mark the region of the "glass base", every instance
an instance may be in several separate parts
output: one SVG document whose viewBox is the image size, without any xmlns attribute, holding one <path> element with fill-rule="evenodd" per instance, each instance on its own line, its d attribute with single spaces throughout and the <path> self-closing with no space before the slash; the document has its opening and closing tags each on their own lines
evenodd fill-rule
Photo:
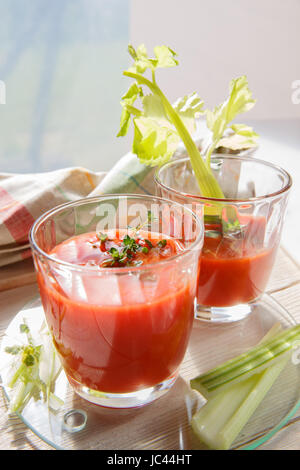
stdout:
<svg viewBox="0 0 300 470">
<path fill-rule="evenodd" d="M 74 391 L 81 397 L 94 404 L 109 408 L 134 408 L 143 406 L 150 403 L 166 394 L 174 384 L 177 378 L 178 372 L 166 380 L 154 386 L 129 393 L 111 393 L 95 390 L 81 384 L 70 377 L 67 378 Z"/>
<path fill-rule="evenodd" d="M 252 312 L 255 307 L 255 302 L 247 304 L 239 304 L 234 306 L 226 307 L 210 307 L 199 305 L 197 305 L 195 313 L 195 318 L 199 320 L 211 323 L 229 323 L 243 320 Z"/>
</svg>

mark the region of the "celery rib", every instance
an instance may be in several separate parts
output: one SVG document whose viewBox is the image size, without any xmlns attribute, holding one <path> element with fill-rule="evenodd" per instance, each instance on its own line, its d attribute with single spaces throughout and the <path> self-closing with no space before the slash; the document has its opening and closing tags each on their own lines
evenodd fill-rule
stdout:
<svg viewBox="0 0 300 470">
<path fill-rule="evenodd" d="M 229 448 L 231 444 L 248 421 L 268 392 L 286 365 L 290 357 L 289 353 L 281 360 L 266 370 L 257 377 L 253 376 L 256 380 L 254 380 L 254 385 L 251 391 L 241 406 L 232 417 L 228 423 L 227 423 L 222 432 L 222 436 L 224 440 L 225 445 Z"/>
<path fill-rule="evenodd" d="M 209 447 L 218 450 L 226 450 L 230 448 L 233 442 L 249 420 L 280 374 L 284 368 L 290 356 L 286 356 L 285 358 L 259 374 L 255 374 L 246 380 L 233 385 L 226 390 L 215 395 L 193 416 L 191 423 L 193 429 L 196 435 Z"/>
<path fill-rule="evenodd" d="M 237 383 L 250 377 L 251 375 L 259 373 L 269 366 L 283 359 L 284 355 L 290 351 L 293 346 L 293 342 L 300 338 L 300 324 L 296 326 L 277 334 L 274 338 L 263 344 L 258 345 L 247 352 L 242 354 L 207 372 L 191 380 L 191 387 L 202 393 L 204 397 L 208 398 L 223 389 L 234 383 Z"/>
<path fill-rule="evenodd" d="M 223 199 L 224 195 L 217 181 L 209 168 L 207 167 L 200 154 L 195 143 L 186 128 L 180 117 L 161 90 L 157 85 L 146 78 L 142 74 L 126 71 L 122 73 L 128 77 L 135 79 L 140 83 L 147 86 L 152 92 L 160 97 L 166 112 L 172 122 L 184 144 L 188 153 L 196 178 L 203 196 L 221 199 Z"/>
<path fill-rule="evenodd" d="M 231 386 L 208 399 L 207 403 L 194 415 L 191 421 L 191 426 L 198 438 L 210 448 L 217 450 L 225 450 L 229 449 L 236 438 L 246 424 L 276 380 L 284 368 L 290 356 L 286 355 L 281 360 L 260 373 L 251 376 L 241 382 L 232 384 Z M 267 343 L 270 338 L 275 336 L 281 327 L 276 323 L 259 344 L 262 345 Z"/>
</svg>

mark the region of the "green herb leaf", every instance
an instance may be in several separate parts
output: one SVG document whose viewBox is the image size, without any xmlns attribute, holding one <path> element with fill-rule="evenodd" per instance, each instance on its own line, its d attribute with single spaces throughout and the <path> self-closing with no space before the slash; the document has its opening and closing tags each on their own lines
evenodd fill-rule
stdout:
<svg viewBox="0 0 300 470">
<path fill-rule="evenodd" d="M 108 240 L 108 235 L 100 232 L 101 233 L 97 233 L 96 235 L 97 237 L 102 243 Z"/>
<path fill-rule="evenodd" d="M 137 244 L 135 239 L 131 237 L 127 234 L 123 239 L 123 241 L 122 241 L 124 245 L 126 250 L 135 251 L 138 249 L 139 245 Z"/>
<path fill-rule="evenodd" d="M 166 246 L 167 242 L 167 240 L 165 239 L 160 240 L 157 244 L 158 247 L 160 248 L 164 248 Z"/>
<path fill-rule="evenodd" d="M 150 249 L 153 248 L 153 245 L 150 240 L 146 239 L 145 240 L 146 245 L 147 244 Z"/>
<path fill-rule="evenodd" d="M 22 323 L 24 324 L 20 324 L 19 328 L 21 333 L 29 333 L 29 331 L 30 331 L 28 326 L 26 325 L 28 324 Z"/>
<path fill-rule="evenodd" d="M 112 247 L 109 251 L 110 255 L 111 253 L 112 258 L 117 259 L 119 259 L 120 255 L 119 251 L 114 247 Z"/>
<path fill-rule="evenodd" d="M 22 349 L 21 346 L 20 346 L 14 345 L 16 346 L 7 347 L 5 348 L 5 352 L 9 354 L 15 355 L 19 354 Z"/>
<path fill-rule="evenodd" d="M 23 363 L 27 366 L 30 367 L 28 366 L 33 366 L 35 363 L 35 358 L 33 354 L 27 353 L 23 359 Z"/>
</svg>

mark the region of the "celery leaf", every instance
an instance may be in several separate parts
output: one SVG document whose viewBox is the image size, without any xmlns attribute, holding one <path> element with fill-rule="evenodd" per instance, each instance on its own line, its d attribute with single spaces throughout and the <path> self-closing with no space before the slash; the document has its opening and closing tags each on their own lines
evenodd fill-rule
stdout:
<svg viewBox="0 0 300 470">
<path fill-rule="evenodd" d="M 212 131 L 212 144 L 208 152 L 208 158 L 211 154 L 216 148 L 221 138 L 223 137 L 226 130 L 230 123 L 235 119 L 238 114 L 248 111 L 254 106 L 255 102 L 252 98 L 252 94 L 248 86 L 248 82 L 246 76 L 241 76 L 240 78 L 234 79 L 230 82 L 230 91 L 229 96 L 225 102 L 216 107 L 213 111 L 208 110 L 206 111 L 207 123 L 207 127 Z"/>
<path fill-rule="evenodd" d="M 170 47 L 163 45 L 162 46 L 158 46 L 154 48 L 154 52 L 157 59 L 156 66 L 156 68 L 161 67 L 165 68 L 166 67 L 173 67 L 178 65 L 178 62 L 176 58 L 177 54 Z"/>
<path fill-rule="evenodd" d="M 190 133 L 194 133 L 196 129 L 195 120 L 199 114 L 203 113 L 203 106 L 204 102 L 198 95 L 196 92 L 190 94 L 178 99 L 173 105 L 173 107 L 178 114 L 181 118 L 184 124 Z"/>
<path fill-rule="evenodd" d="M 120 128 L 119 132 L 117 136 L 124 136 L 127 134 L 130 124 L 130 119 L 133 109 L 133 105 L 138 97 L 142 96 L 143 93 L 141 88 L 134 82 L 129 88 L 127 92 L 123 95 L 121 99 L 122 111 L 120 122 Z"/>
<path fill-rule="evenodd" d="M 153 69 L 156 67 L 157 60 L 151 59 L 148 57 L 146 48 L 144 44 L 142 44 L 137 47 L 136 51 L 132 45 L 128 45 L 128 50 L 131 56 L 134 60 L 134 64 L 129 70 L 139 73 L 143 74 L 148 68 Z"/>
<path fill-rule="evenodd" d="M 155 47 L 154 50 L 155 58 L 149 58 L 147 52 L 145 45 L 141 44 L 135 51 L 134 47 L 131 45 L 128 46 L 128 50 L 130 54 L 134 61 L 134 65 L 128 70 L 143 74 L 148 68 L 153 71 L 157 68 L 173 67 L 178 65 L 178 62 L 176 58 L 176 53 L 169 47 L 164 45 Z"/>
<path fill-rule="evenodd" d="M 171 158 L 178 146 L 180 139 L 176 131 L 168 126 L 163 126 L 157 121 L 148 117 L 134 118 L 134 124 L 135 128 L 133 146 L 133 153 L 137 154 L 141 162 L 142 163 L 151 166 L 155 166 L 160 165 L 166 162 Z"/>
<path fill-rule="evenodd" d="M 257 141 L 259 136 L 258 134 L 254 132 L 252 128 L 243 124 L 233 124 L 228 130 L 217 144 L 216 148 L 226 148 L 234 151 L 252 148 L 257 147 L 258 143 Z"/>
<path fill-rule="evenodd" d="M 153 119 L 158 123 L 163 126 L 168 127 L 173 127 L 171 123 L 168 118 L 161 100 L 159 96 L 153 94 L 149 95 L 145 95 L 142 100 L 143 110 L 142 116 Z"/>
</svg>

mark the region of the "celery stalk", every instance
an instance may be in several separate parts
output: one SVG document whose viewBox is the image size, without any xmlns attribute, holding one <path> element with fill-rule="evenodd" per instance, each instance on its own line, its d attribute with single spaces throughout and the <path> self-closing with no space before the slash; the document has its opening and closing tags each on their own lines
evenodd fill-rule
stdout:
<svg viewBox="0 0 300 470">
<path fill-rule="evenodd" d="M 193 429 L 198 438 L 209 447 L 218 450 L 227 450 L 250 418 L 273 384 L 287 363 L 289 356 L 285 354 L 285 357 L 259 374 L 253 375 L 247 379 L 232 385 L 222 392 L 220 392 L 208 400 L 206 404 L 193 416 L 191 423 Z M 278 329 L 277 323 L 265 336 L 260 344 L 266 343 L 269 339 L 277 333 Z"/>
<path fill-rule="evenodd" d="M 8 385 L 9 388 L 13 388 L 14 386 L 25 371 L 26 371 L 27 367 L 24 363 L 21 363 L 21 364 L 10 380 L 8 384 Z"/>
<path fill-rule="evenodd" d="M 223 218 L 221 213 L 223 208 L 222 201 L 226 197 L 211 167 L 211 157 L 228 132 L 239 133 L 247 138 L 248 144 L 253 145 L 252 138 L 258 137 L 249 126 L 238 124 L 231 124 L 238 115 L 251 109 L 255 103 L 245 75 L 231 80 L 227 99 L 212 110 L 203 110 L 203 102 L 196 92 L 180 98 L 172 105 L 157 83 L 156 76 L 157 69 L 173 67 L 178 65 L 177 53 L 165 45 L 154 47 L 154 57 L 150 59 L 144 44 L 140 44 L 137 49 L 129 44 L 128 51 L 133 61 L 132 66 L 122 74 L 135 80 L 121 100 L 122 111 L 118 136 L 125 136 L 128 131 L 131 119 L 134 125 L 134 134 L 132 150 L 144 165 L 161 166 L 172 158 L 180 141 L 184 144 L 191 163 L 192 168 L 202 196 L 216 199 L 213 207 L 205 207 L 205 215 L 217 215 L 220 223 Z M 205 151 L 200 153 L 192 136 L 196 128 L 196 119 L 199 114 L 206 114 L 207 127 L 211 132 L 210 142 Z M 227 210 L 228 223 L 222 223 L 223 233 L 231 234 L 242 231 L 237 215 L 230 206 Z M 140 99 L 143 109 L 138 109 L 135 104 Z M 146 72 L 151 72 L 151 79 L 144 76 Z M 150 90 L 150 94 L 144 92 L 144 87 Z"/>
<path fill-rule="evenodd" d="M 240 408 L 253 387 L 253 385 L 257 377 L 253 376 L 246 380 L 230 387 L 225 391 L 217 394 L 208 400 L 192 418 L 191 425 L 194 432 L 201 441 L 211 449 L 219 450 L 228 448 L 222 433 L 227 423 L 236 413 Z"/>
<path fill-rule="evenodd" d="M 296 325 L 278 334 L 273 338 L 265 343 L 259 345 L 244 353 L 201 375 L 191 380 L 190 384 L 192 388 L 196 389 L 206 398 L 210 397 L 231 385 L 247 379 L 253 375 L 261 372 L 268 367 L 280 362 L 284 357 L 292 348 L 295 341 L 300 339 L 300 325 Z"/>
<path fill-rule="evenodd" d="M 282 360 L 267 369 L 259 374 L 255 374 L 246 380 L 233 385 L 223 392 L 220 392 L 209 400 L 193 417 L 191 423 L 195 434 L 209 447 L 218 450 L 225 450 L 229 449 L 232 443 L 249 420 L 256 409 L 272 386 L 275 381 L 284 368 L 290 356 L 285 356 Z"/>
<path fill-rule="evenodd" d="M 257 379 L 251 391 L 240 407 L 226 424 L 222 432 L 222 437 L 226 448 L 229 448 L 230 446 L 254 412 L 266 395 L 288 362 L 290 355 L 288 354 L 279 362 L 268 368 L 257 377 L 252 376 Z"/>
<path fill-rule="evenodd" d="M 21 412 L 26 405 L 28 401 L 32 391 L 34 387 L 34 383 L 20 381 L 17 385 L 15 393 L 10 403 L 9 409 L 11 413 L 13 413 L 17 411 Z"/>
<path fill-rule="evenodd" d="M 201 156 L 195 143 L 178 114 L 168 100 L 156 83 L 149 80 L 141 74 L 128 71 L 123 72 L 123 75 L 135 79 L 140 84 L 146 85 L 153 93 L 160 97 L 161 101 L 170 120 L 174 125 L 186 148 L 197 180 L 202 193 L 205 196 L 224 199 L 224 195 L 217 181 L 214 176 L 210 167 L 207 167 Z"/>
</svg>

